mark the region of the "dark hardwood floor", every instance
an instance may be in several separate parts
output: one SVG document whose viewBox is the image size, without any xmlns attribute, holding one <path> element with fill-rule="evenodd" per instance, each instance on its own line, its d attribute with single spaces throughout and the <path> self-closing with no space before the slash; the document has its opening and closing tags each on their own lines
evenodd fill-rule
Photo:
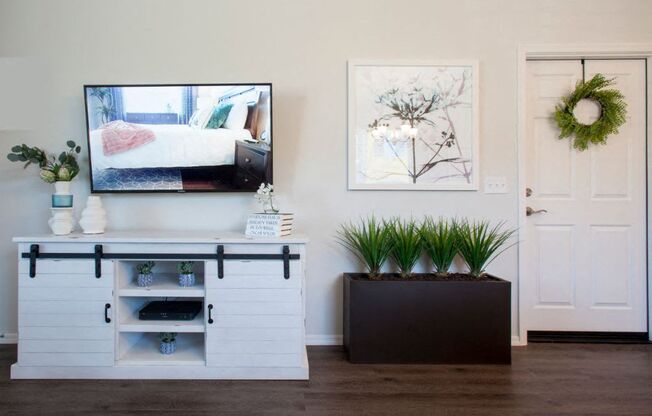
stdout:
<svg viewBox="0 0 652 416">
<path fill-rule="evenodd" d="M 309 349 L 311 381 L 109 381 L 9 380 L 9 365 L 15 361 L 16 347 L 12 345 L 0 345 L 0 415 L 86 415 L 121 414 L 231 415 L 554 415 L 652 415 L 652 345 L 538 344 L 532 344 L 527 347 L 513 348 L 513 366 L 456 366 L 354 365 L 347 362 L 339 347 L 313 347 Z"/>
</svg>

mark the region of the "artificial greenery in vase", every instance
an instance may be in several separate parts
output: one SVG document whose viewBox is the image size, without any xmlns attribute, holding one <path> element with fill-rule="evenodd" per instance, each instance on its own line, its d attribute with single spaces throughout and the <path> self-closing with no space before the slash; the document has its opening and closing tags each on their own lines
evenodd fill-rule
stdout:
<svg viewBox="0 0 652 416">
<path fill-rule="evenodd" d="M 184 287 L 190 287 L 194 286 L 195 282 L 195 275 L 193 271 L 194 265 L 194 261 L 183 261 L 178 264 L 177 268 L 179 273 L 179 286 Z"/>
<path fill-rule="evenodd" d="M 504 223 L 500 223 L 492 227 L 488 221 L 478 221 L 474 222 L 467 220 L 463 220 L 457 224 L 456 228 L 458 252 L 466 264 L 469 270 L 469 274 L 475 277 L 481 277 L 485 272 L 486 267 L 500 254 L 516 243 L 506 246 L 507 241 L 514 235 L 515 230 L 511 229 L 504 229 Z"/>
<path fill-rule="evenodd" d="M 148 287 L 152 285 L 153 279 L 153 275 L 152 271 L 156 263 L 152 261 L 147 261 L 147 262 L 139 264 L 136 267 L 138 273 L 137 282 L 138 287 Z"/>
<path fill-rule="evenodd" d="M 158 334 L 158 336 L 160 341 L 159 350 L 162 354 L 168 355 L 174 353 L 176 349 L 176 338 L 178 334 L 173 332 L 162 332 Z"/>
<path fill-rule="evenodd" d="M 457 244 L 457 224 L 455 220 L 449 220 L 441 218 L 435 221 L 432 217 L 426 217 L 422 223 L 420 229 L 420 233 L 424 249 L 432 261 L 436 273 L 443 276 L 447 275 L 456 256 L 458 251 Z"/>
<path fill-rule="evenodd" d="M 66 143 L 68 150 L 61 152 L 58 157 L 53 154 L 49 154 L 44 150 L 38 147 L 31 147 L 24 144 L 13 146 L 7 157 L 11 162 L 24 162 L 24 169 L 33 164 L 37 165 L 40 169 L 40 176 L 42 180 L 48 183 L 53 183 L 59 181 L 69 182 L 77 176 L 79 172 L 79 166 L 77 160 L 77 156 L 82 149 L 73 141 L 69 139 Z"/>
<path fill-rule="evenodd" d="M 386 224 L 390 232 L 392 244 L 391 255 L 399 269 L 399 273 L 402 278 L 408 278 L 421 255 L 422 249 L 422 241 L 418 225 L 415 220 L 402 220 L 395 218 Z"/>
<path fill-rule="evenodd" d="M 358 224 L 350 223 L 342 225 L 337 236 L 339 243 L 353 253 L 366 267 L 368 271 L 370 279 L 378 279 L 382 266 L 386 261 L 390 253 L 392 246 L 392 241 L 389 228 L 381 221 L 377 221 L 375 217 L 372 216 Z"/>
</svg>

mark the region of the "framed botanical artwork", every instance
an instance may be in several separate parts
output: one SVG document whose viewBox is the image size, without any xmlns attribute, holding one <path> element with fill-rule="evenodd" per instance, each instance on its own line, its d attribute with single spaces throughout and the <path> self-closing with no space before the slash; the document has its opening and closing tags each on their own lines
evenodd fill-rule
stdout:
<svg viewBox="0 0 652 416">
<path fill-rule="evenodd" d="M 478 61 L 372 61 L 352 60 L 348 64 L 348 189 L 407 190 L 478 190 L 479 169 Z"/>
</svg>

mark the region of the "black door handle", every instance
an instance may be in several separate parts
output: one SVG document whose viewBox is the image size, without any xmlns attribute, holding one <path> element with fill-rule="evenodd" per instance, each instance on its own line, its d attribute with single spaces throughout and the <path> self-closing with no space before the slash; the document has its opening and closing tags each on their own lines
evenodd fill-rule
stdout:
<svg viewBox="0 0 652 416">
<path fill-rule="evenodd" d="M 213 324 L 214 320 L 212 318 L 212 313 L 213 305 L 211 304 L 209 304 L 207 308 L 208 308 L 208 322 L 209 324 Z"/>
<path fill-rule="evenodd" d="M 111 307 L 111 306 L 108 302 L 107 304 L 106 302 L 104 312 L 105 321 L 106 323 L 110 323 L 111 321 L 111 317 L 110 319 L 108 315 L 108 311 Z"/>
</svg>

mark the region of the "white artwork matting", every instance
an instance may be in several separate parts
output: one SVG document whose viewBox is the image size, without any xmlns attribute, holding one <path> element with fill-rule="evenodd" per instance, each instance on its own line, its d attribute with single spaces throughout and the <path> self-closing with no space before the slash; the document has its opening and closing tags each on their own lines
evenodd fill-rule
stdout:
<svg viewBox="0 0 652 416">
<path fill-rule="evenodd" d="M 478 61 L 406 61 L 355 61 L 348 62 L 348 189 L 411 190 L 477 190 L 479 170 L 478 137 Z"/>
</svg>

